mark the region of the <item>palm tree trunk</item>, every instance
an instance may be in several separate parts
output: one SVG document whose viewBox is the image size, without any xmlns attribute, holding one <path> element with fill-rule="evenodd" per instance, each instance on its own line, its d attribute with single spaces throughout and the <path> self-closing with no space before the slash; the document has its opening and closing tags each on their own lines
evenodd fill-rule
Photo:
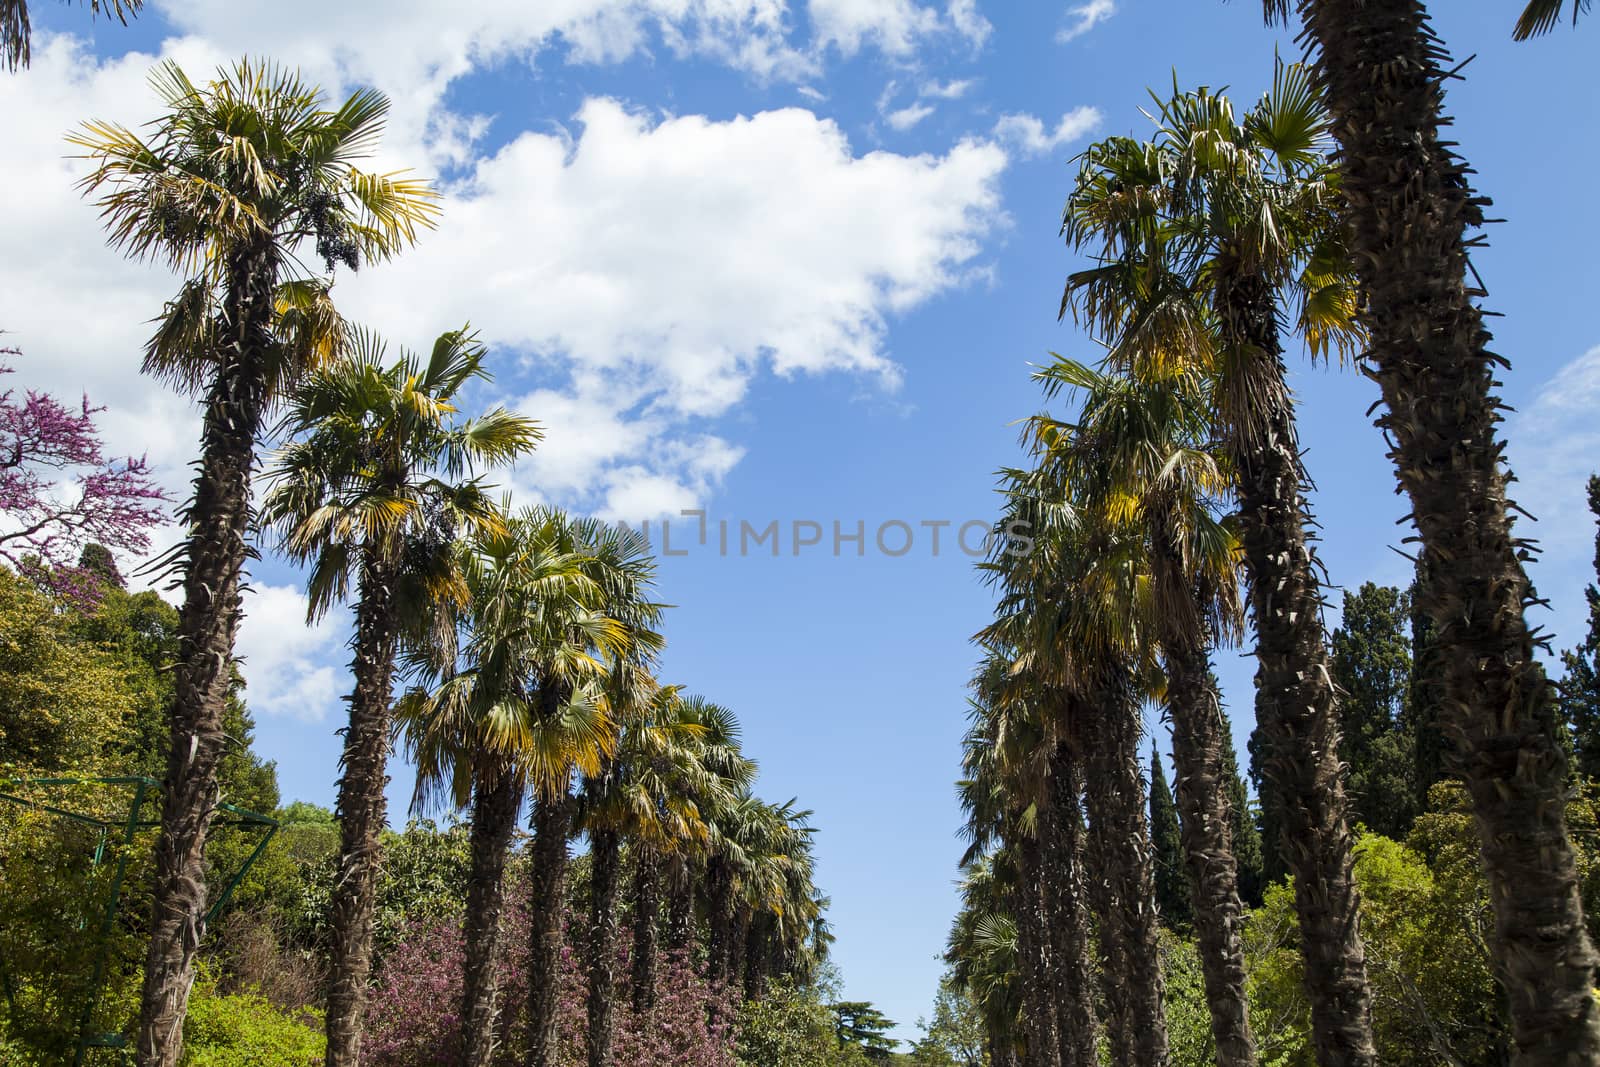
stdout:
<svg viewBox="0 0 1600 1067">
<path fill-rule="evenodd" d="M 1022 1026 L 1026 1044 L 1025 1067 L 1060 1067 L 1057 1012 L 1050 972 L 1049 936 L 1045 921 L 1041 877 L 1042 861 L 1040 843 L 1035 835 L 1020 832 L 1016 841 L 1019 874 L 1014 911 L 1017 931 L 1022 1010 Z"/>
<path fill-rule="evenodd" d="M 1308 512 L 1292 404 L 1281 355 L 1272 290 L 1262 277 L 1226 268 L 1219 271 L 1216 305 L 1228 343 L 1251 368 L 1235 380 L 1249 399 L 1225 401 L 1234 422 L 1230 436 L 1239 480 L 1239 521 L 1257 641 L 1257 716 L 1266 781 L 1265 802 L 1274 805 L 1281 834 L 1280 849 L 1293 876 L 1317 1061 L 1325 1067 L 1375 1067 L 1377 1060 L 1371 1025 L 1371 997 L 1366 968 L 1339 750 L 1338 701 L 1330 670 L 1315 557 L 1306 532 Z"/>
<path fill-rule="evenodd" d="M 708 967 L 709 977 L 714 987 L 724 987 L 730 980 L 730 965 L 736 917 L 733 899 L 733 879 L 726 860 L 719 856 L 714 856 L 707 865 L 708 919 Z"/>
<path fill-rule="evenodd" d="M 377 882 L 381 864 L 381 832 L 386 823 L 386 764 L 390 745 L 391 693 L 398 629 L 392 606 L 395 568 L 370 548 L 362 562 L 353 666 L 355 688 L 350 700 L 350 723 L 346 731 L 337 804 L 341 836 L 339 868 L 331 903 L 330 986 L 327 1009 L 326 1067 L 359 1067 L 365 1005 L 370 974 Z"/>
<path fill-rule="evenodd" d="M 666 944 L 669 952 L 691 954 L 695 937 L 695 878 L 685 859 L 679 855 L 673 855 L 667 867 L 668 893 Z"/>
<path fill-rule="evenodd" d="M 1194 905 L 1195 926 L 1218 1067 L 1254 1067 L 1256 1048 L 1248 1018 L 1242 927 L 1243 911 L 1237 888 L 1237 868 L 1230 831 L 1232 813 L 1222 776 L 1222 731 L 1228 729 L 1210 673 L 1209 658 L 1176 642 L 1167 648 L 1166 665 L 1181 838 Z"/>
<path fill-rule="evenodd" d="M 240 575 L 248 553 L 255 443 L 269 399 L 268 352 L 275 267 L 269 246 L 247 249 L 229 268 L 226 304 L 229 311 L 215 377 L 207 397 L 201 442 L 201 464 L 185 519 L 188 531 L 182 554 L 184 602 L 179 615 L 179 644 L 167 772 L 163 788 L 161 828 L 155 847 L 151 930 L 141 997 L 137 1051 L 138 1067 L 175 1067 L 181 1055 L 182 1030 L 207 908 L 204 849 L 218 795 L 217 772 L 224 750 L 223 713 L 232 684 L 234 642 L 241 614 Z"/>
<path fill-rule="evenodd" d="M 1362 317 L 1370 336 L 1369 371 L 1380 386 L 1386 410 L 1377 422 L 1389 439 L 1400 482 L 1409 496 L 1431 581 L 1420 591 L 1443 661 L 1441 716 L 1473 799 L 1495 918 L 1493 953 L 1510 1001 L 1518 1065 L 1600 1063 L 1600 1012 L 1593 994 L 1597 958 L 1585 927 L 1574 856 L 1565 821 L 1567 765 L 1559 744 L 1553 694 L 1538 660 L 1523 611 L 1533 595 L 1509 520 L 1494 374 L 1505 363 L 1486 348 L 1490 339 L 1474 301 L 1483 292 L 1468 285 L 1468 228 L 1482 224 L 1484 200 L 1473 193 L 1466 166 L 1441 139 L 1446 56 L 1418 0 L 1307 0 L 1301 6 L 1339 144 L 1350 244 L 1366 299 Z"/>
<path fill-rule="evenodd" d="M 631 983 L 632 1004 L 635 1015 L 643 1017 L 653 1009 L 655 1002 L 657 939 L 657 920 L 660 909 L 660 885 L 659 860 L 655 852 L 647 846 L 638 846 L 633 850 L 635 865 L 633 892 L 633 949 Z"/>
<path fill-rule="evenodd" d="M 1082 777 L 1069 740 L 1057 741 L 1051 759 L 1048 803 L 1044 805 L 1041 821 L 1045 843 L 1044 865 L 1049 930 L 1056 984 L 1054 999 L 1057 1006 L 1060 1067 L 1098 1067 L 1097 1032 L 1092 976 L 1094 972 L 1092 936 L 1087 908 L 1084 863 L 1085 833 L 1081 811 Z"/>
<path fill-rule="evenodd" d="M 528 1067 L 556 1067 L 558 1047 L 557 1020 L 566 871 L 569 859 L 568 848 L 576 802 L 569 787 L 564 787 L 555 797 L 540 796 L 534 801 L 532 821 L 530 956 L 528 966 Z"/>
<path fill-rule="evenodd" d="M 524 790 L 510 773 L 498 773 L 489 778 L 480 774 L 475 782 L 471 826 L 471 865 L 466 897 L 462 1040 L 466 1067 L 491 1067 L 497 1047 L 499 1007 L 502 919 L 505 901 L 505 864 Z"/>
<path fill-rule="evenodd" d="M 615 1027 L 614 1009 L 617 933 L 616 900 L 619 880 L 620 838 L 614 831 L 591 831 L 591 912 L 589 986 L 587 993 L 588 1067 L 610 1067 Z"/>
<path fill-rule="evenodd" d="M 761 912 L 752 920 L 745 940 L 744 953 L 744 993 L 746 1001 L 753 1003 L 762 999 L 766 993 L 769 963 L 772 953 L 772 944 L 776 934 L 775 923 L 770 915 Z"/>
<path fill-rule="evenodd" d="M 1159 957 L 1159 921 L 1154 901 L 1154 870 L 1139 750 L 1142 726 L 1139 701 L 1124 668 L 1109 668 L 1093 711 L 1080 703 L 1070 713 L 1079 730 L 1093 729 L 1093 738 L 1078 733 L 1085 769 L 1085 798 L 1089 819 L 1090 897 L 1099 919 L 1105 1022 L 1114 1063 L 1151 1066 L 1167 1064 L 1168 1046 L 1164 1010 L 1164 986 Z"/>
</svg>

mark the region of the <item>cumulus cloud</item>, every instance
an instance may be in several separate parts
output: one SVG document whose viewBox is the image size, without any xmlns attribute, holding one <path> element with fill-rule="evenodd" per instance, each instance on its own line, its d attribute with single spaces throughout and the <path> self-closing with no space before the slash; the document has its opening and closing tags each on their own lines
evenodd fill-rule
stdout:
<svg viewBox="0 0 1600 1067">
<path fill-rule="evenodd" d="M 551 427 L 539 458 L 517 480 L 564 504 L 576 500 L 616 512 L 641 499 L 641 470 L 695 495 L 712 491 L 741 451 L 707 423 L 733 410 L 757 374 L 854 373 L 892 389 L 900 373 L 885 340 L 891 318 L 972 276 L 985 236 L 1002 218 L 998 187 L 1007 153 L 992 142 L 963 141 L 941 155 L 857 154 L 837 124 L 797 107 L 715 122 L 704 117 L 644 114 L 611 99 L 590 99 L 566 128 L 522 133 L 488 156 L 478 155 L 470 119 L 449 135 L 467 163 L 448 190 L 442 226 L 394 263 L 340 278 L 335 293 L 345 314 L 412 348 L 469 319 L 495 349 L 496 388 Z M 68 38 L 42 40 L 28 77 L 0 80 L 0 135 L 9 146 L 8 188 L 30 208 L 0 234 L 0 323 L 26 351 L 18 381 L 72 395 L 84 389 L 112 407 L 103 418 L 109 448 L 149 454 L 182 496 L 199 429 L 195 405 L 137 372 L 149 321 L 177 286 L 166 270 L 130 263 L 106 246 L 97 215 L 72 189 L 83 162 L 64 158 L 63 132 L 90 115 L 137 125 L 155 113 L 143 76 L 157 57 L 138 54 L 100 61 Z M 188 37 L 165 48 L 190 68 L 203 70 L 223 53 Z M 618 448 L 597 456 L 588 452 L 599 418 Z M 684 442 L 715 443 L 716 462 L 695 462 Z"/>
<path fill-rule="evenodd" d="M 1081 106 L 1064 114 L 1053 130 L 1048 129 L 1040 118 L 1027 114 L 1006 114 L 995 124 L 994 135 L 996 139 L 1026 157 L 1040 156 L 1093 132 L 1102 121 L 1102 115 L 1095 107 Z"/>
<path fill-rule="evenodd" d="M 294 587 L 260 584 L 246 593 L 237 645 L 251 709 L 259 714 L 278 715 L 314 722 L 322 720 L 335 710 L 350 686 L 347 667 L 337 661 L 349 624 L 347 612 L 334 612 L 313 626 L 306 626 L 306 597 Z"/>
<path fill-rule="evenodd" d="M 1056 39 L 1059 43 L 1066 43 L 1083 36 L 1114 15 L 1117 9 L 1114 0 L 1088 0 L 1088 2 L 1070 8 L 1067 13 L 1069 21 L 1057 32 Z"/>
<path fill-rule="evenodd" d="M 820 50 L 832 46 L 845 56 L 852 55 L 871 43 L 893 58 L 910 56 L 925 40 L 943 35 L 952 35 L 976 46 L 983 44 L 992 28 L 978 12 L 975 0 L 952 0 L 942 15 L 936 8 L 919 5 L 912 0 L 809 0 L 809 14 L 812 21 L 815 47 Z"/>
</svg>

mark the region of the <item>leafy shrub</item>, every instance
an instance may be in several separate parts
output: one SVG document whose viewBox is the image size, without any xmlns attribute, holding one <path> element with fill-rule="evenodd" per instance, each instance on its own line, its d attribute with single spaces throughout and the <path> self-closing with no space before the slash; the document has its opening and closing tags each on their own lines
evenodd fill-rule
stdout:
<svg viewBox="0 0 1600 1067">
<path fill-rule="evenodd" d="M 192 996 L 184 1030 L 184 1067 L 317 1067 L 324 1061 L 325 1045 L 318 1018 L 295 1017 L 276 1008 L 263 997 L 252 993 L 218 994 L 214 990 L 197 988 Z"/>
</svg>

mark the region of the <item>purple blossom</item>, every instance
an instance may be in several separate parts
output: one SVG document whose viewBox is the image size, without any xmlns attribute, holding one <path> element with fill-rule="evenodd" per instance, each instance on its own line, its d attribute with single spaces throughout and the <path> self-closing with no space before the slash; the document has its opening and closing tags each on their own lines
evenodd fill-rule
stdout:
<svg viewBox="0 0 1600 1067">
<path fill-rule="evenodd" d="M 148 531 L 164 519 L 169 498 L 155 482 L 145 457 L 106 458 L 93 418 L 105 408 L 92 406 L 85 395 L 77 407 L 69 407 L 48 394 L 28 389 L 20 398 L 13 389 L 0 391 L 0 559 L 39 578 L 60 593 L 81 601 L 95 599 L 96 580 L 76 565 L 79 553 L 86 544 L 97 543 L 114 552 L 143 553 L 150 548 Z M 0 349 L 0 375 L 14 373 L 5 358 L 19 355 L 16 349 Z"/>
<path fill-rule="evenodd" d="M 386 958 L 369 1004 L 364 1059 L 371 1067 L 406 1067 L 423 1063 L 454 1067 L 462 1062 L 458 1036 L 464 940 L 458 923 L 417 924 Z M 645 1016 L 634 1015 L 626 986 L 631 937 L 626 929 L 619 931 L 616 1016 L 617 1028 L 613 1059 L 617 1064 L 649 1064 L 653 1067 L 734 1067 L 731 1005 L 681 953 L 664 955 L 657 970 L 656 1006 Z M 501 978 L 502 1041 L 495 1061 L 508 1067 L 522 1062 L 525 1022 L 522 1016 L 527 994 L 528 907 L 509 907 L 503 930 L 505 953 Z M 558 1010 L 559 1060 L 562 1067 L 580 1067 L 585 1062 L 586 972 L 582 955 L 569 940 L 562 953 Z M 563 925 L 573 927 L 569 913 Z"/>
</svg>

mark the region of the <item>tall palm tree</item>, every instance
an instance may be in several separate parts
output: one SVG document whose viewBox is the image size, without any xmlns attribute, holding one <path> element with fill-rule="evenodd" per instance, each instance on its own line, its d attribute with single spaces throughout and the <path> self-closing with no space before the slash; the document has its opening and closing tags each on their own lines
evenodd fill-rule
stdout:
<svg viewBox="0 0 1600 1067">
<path fill-rule="evenodd" d="M 1071 1031 L 1070 1005 L 1059 1002 L 1061 972 L 1069 966 L 1087 972 L 1093 965 L 1083 944 L 1074 958 L 1062 959 L 1050 927 L 1053 877 L 1070 869 L 1050 848 L 1061 843 L 1045 835 L 1043 781 L 1050 744 L 1036 677 L 1017 669 L 1015 651 L 997 643 L 987 650 L 973 681 L 969 716 L 973 722 L 964 740 L 963 778 L 958 787 L 967 818 L 965 830 L 971 844 L 961 863 L 969 869 L 992 856 L 1004 878 L 1004 910 L 1014 942 L 1016 1017 L 1012 1037 L 1025 1067 L 1083 1067 L 1092 1062 L 1096 1034 L 1091 1017 L 1085 1030 Z"/>
<path fill-rule="evenodd" d="M 217 798 L 217 767 L 223 751 L 222 713 L 230 686 L 234 639 L 241 612 L 240 580 L 251 522 L 250 488 L 257 439 L 269 409 L 307 370 L 331 359 L 343 335 L 327 296 L 327 281 L 301 272 L 294 249 L 309 240 L 328 267 L 378 261 L 397 253 L 436 217 L 435 197 L 421 180 L 360 172 L 352 165 L 375 148 L 389 103 L 383 95 L 364 89 L 330 112 L 319 92 L 288 71 L 243 60 L 200 89 L 171 61 L 157 67 L 150 81 L 167 108 L 148 139 L 114 123 L 90 122 L 70 139 L 96 164 L 81 186 L 98 197 L 113 243 L 135 258 L 157 258 L 188 276 L 146 349 L 144 369 L 204 398 L 201 456 L 192 499 L 183 516 L 188 534 L 167 560 L 183 589 L 170 753 L 156 853 L 151 939 L 142 994 L 137 1056 L 141 1067 L 173 1066 L 181 1053 L 181 1030 L 206 908 L 203 849 Z"/>
<path fill-rule="evenodd" d="M 0 0 L 0 60 L 10 72 L 29 66 L 31 59 L 31 27 L 27 0 Z M 144 0 L 89 0 L 92 13 L 98 15 L 103 11 L 125 25 L 129 17 L 137 15 Z"/>
<path fill-rule="evenodd" d="M 1486 200 L 1472 190 L 1469 169 L 1443 137 L 1447 55 L 1418 0 L 1303 0 L 1297 5 L 1339 149 L 1347 235 L 1363 298 L 1360 317 L 1370 341 L 1365 368 L 1379 385 L 1385 410 L 1379 417 L 1421 544 L 1421 565 L 1434 579 L 1419 590 L 1419 605 L 1433 621 L 1441 665 L 1441 714 L 1458 769 L 1472 796 L 1495 917 L 1492 951 L 1508 996 L 1518 1064 L 1600 1061 L 1600 1008 L 1592 994 L 1597 958 L 1585 926 L 1574 855 L 1565 820 L 1567 773 L 1553 691 L 1538 659 L 1524 609 L 1535 595 L 1521 563 L 1527 544 L 1513 533 L 1494 376 L 1507 362 L 1491 351 L 1469 262 L 1469 231 L 1483 224 Z M 1290 0 L 1266 0 L 1269 17 L 1287 18 Z"/>
<path fill-rule="evenodd" d="M 1182 840 L 1192 893 L 1208 1002 L 1219 1063 L 1243 1067 L 1255 1063 L 1256 1050 L 1248 1019 L 1236 864 L 1228 829 L 1232 818 L 1222 767 L 1223 731 L 1227 729 L 1211 674 L 1210 651 L 1217 641 L 1236 638 L 1239 627 L 1234 537 L 1216 515 L 1217 502 L 1231 487 L 1225 472 L 1207 449 L 1211 421 L 1205 381 L 1180 366 L 1163 376 L 1146 367 L 1143 377 L 1108 375 L 1060 358 L 1036 375 L 1052 396 L 1063 387 L 1083 391 L 1082 407 L 1074 425 L 1039 415 L 1030 422 L 1037 452 L 1073 501 L 1108 524 L 1127 522 L 1138 528 L 1138 551 L 1149 560 L 1151 613 L 1144 631 L 1158 642 L 1165 681 L 1163 701 L 1172 729 Z M 1101 552 L 1092 567 L 1119 566 L 1114 554 Z"/>
<path fill-rule="evenodd" d="M 1158 136 L 1149 144 L 1116 137 L 1089 149 L 1065 214 L 1064 232 L 1075 247 L 1094 246 L 1098 263 L 1071 276 L 1063 302 L 1110 339 L 1110 363 L 1135 376 L 1181 364 L 1211 379 L 1218 446 L 1235 473 L 1238 526 L 1257 641 L 1257 715 L 1267 782 L 1263 798 L 1276 813 L 1295 886 L 1316 1046 L 1322 1063 L 1375 1063 L 1367 979 L 1338 751 L 1338 696 L 1330 674 L 1306 490 L 1279 331 L 1281 320 L 1293 324 L 1315 356 L 1346 350 L 1355 342 L 1353 289 L 1337 223 L 1338 189 L 1322 156 L 1327 119 L 1304 67 L 1280 64 L 1271 92 L 1240 121 L 1225 96 L 1178 92 L 1160 104 Z"/>
<path fill-rule="evenodd" d="M 1016 925 L 1007 905 L 1008 888 L 1003 881 L 1010 865 L 1003 855 L 978 857 L 964 866 L 960 885 L 962 905 L 951 925 L 945 956 L 954 986 L 965 991 L 977 1006 L 986 1031 L 990 1067 L 1019 1067 L 1017 1052 L 1021 1007 L 1017 976 L 1019 972 Z"/>
<path fill-rule="evenodd" d="M 391 729 L 392 684 L 398 647 L 411 621 L 448 616 L 448 604 L 465 604 L 469 595 L 451 542 L 458 531 L 466 536 L 503 531 L 503 516 L 474 472 L 509 463 L 541 439 L 535 422 L 498 408 L 476 419 L 456 420 L 458 392 L 473 379 L 487 379 L 484 347 L 464 328 L 439 336 L 426 363 L 408 352 L 386 367 L 384 344 L 371 334 L 359 337 L 351 357 L 311 376 L 297 391 L 284 425 L 292 440 L 277 457 L 261 519 L 280 532 L 283 551 L 297 563 L 309 564 L 308 622 L 314 622 L 357 589 L 350 723 L 344 738 L 337 808 L 341 831 L 339 870 L 331 905 L 330 982 L 326 1016 L 328 1064 L 358 1064 L 370 962 L 381 831 L 386 822 L 384 790 Z"/>
<path fill-rule="evenodd" d="M 708 829 L 691 792 L 712 787 L 709 775 L 698 761 L 701 726 L 676 687 L 659 687 L 635 665 L 621 661 L 607 680 L 607 700 L 623 731 L 617 750 L 600 761 L 598 773 L 587 778 L 580 793 L 578 822 L 590 839 L 591 871 L 587 1055 L 590 1067 L 609 1067 L 615 1030 L 615 960 L 618 928 L 617 903 L 624 839 L 630 843 L 636 865 L 646 879 L 645 890 L 636 894 L 635 974 L 639 974 L 642 953 L 654 953 L 654 905 L 649 893 L 653 856 L 707 840 Z M 646 964 L 641 981 L 654 982 L 653 973 Z"/>
<path fill-rule="evenodd" d="M 638 532 L 590 519 L 573 520 L 552 512 L 547 534 L 562 550 L 584 557 L 584 569 L 599 593 L 594 608 L 621 639 L 608 647 L 597 644 L 586 628 L 551 626 L 544 641 L 527 649 L 526 658 L 541 697 L 540 714 L 553 720 L 585 685 L 592 685 L 603 704 L 601 662 L 614 671 L 620 661 L 647 669 L 663 644 L 657 628 L 664 606 L 650 600 L 656 568 L 647 540 Z M 554 1067 L 557 1049 L 556 1032 L 562 909 L 570 840 L 577 808 L 571 780 L 575 770 L 597 775 L 599 757 L 615 746 L 606 746 L 588 768 L 550 757 L 534 791 L 532 817 L 531 935 L 528 992 L 529 1049 L 526 1060 L 531 1067 Z"/>
<path fill-rule="evenodd" d="M 1167 1055 L 1163 984 L 1158 955 L 1159 927 L 1154 905 L 1154 872 L 1139 754 L 1142 725 L 1141 705 L 1150 672 L 1151 643 L 1143 637 L 1149 611 L 1141 611 L 1147 584 L 1133 540 L 1111 527 L 1084 521 L 1088 514 L 1067 498 L 1057 470 L 1005 471 L 1008 494 L 1004 529 L 1019 521 L 1034 533 L 1033 551 L 1011 557 L 1001 550 L 985 567 L 999 579 L 1005 594 L 985 639 L 1013 650 L 1012 676 L 1027 697 L 1039 703 L 1055 739 L 1044 738 L 1033 758 L 1045 767 L 1059 739 L 1073 746 L 1083 766 L 1090 866 L 1088 894 L 1099 922 L 1106 1032 L 1115 1057 L 1123 1062 L 1162 1063 Z M 1068 1051 L 1085 1038 L 1081 1032 L 1062 1032 L 1063 1059 L 1082 1058 Z M 1070 866 L 1050 861 L 1045 872 L 1058 879 Z M 1019 851 L 1019 864 L 1026 874 L 1028 854 Z M 1025 916 L 1019 914 L 1019 934 L 1027 934 Z M 1065 899 L 1060 885 L 1051 890 L 1056 899 Z"/>
<path fill-rule="evenodd" d="M 485 531 L 460 549 L 470 598 L 456 618 L 434 628 L 437 640 L 412 652 L 413 665 L 424 681 L 400 699 L 396 709 L 418 770 L 414 807 L 421 809 L 439 801 L 472 811 L 471 860 L 467 896 L 462 1045 L 467 1063 L 480 1067 L 493 1061 L 496 1049 L 505 862 L 520 809 L 528 792 L 547 793 L 563 786 L 574 769 L 597 774 L 601 758 L 615 747 L 617 730 L 601 688 L 608 662 L 629 655 L 633 635 L 606 611 L 603 577 L 593 556 L 572 534 L 572 522 L 559 512 L 527 509 L 508 519 L 504 531 Z"/>
<path fill-rule="evenodd" d="M 665 785 L 679 793 L 677 802 L 691 804 L 708 834 L 703 838 L 697 835 L 637 841 L 633 850 L 634 876 L 634 941 L 632 996 L 635 1013 L 644 1014 L 654 1005 L 657 949 L 657 921 L 664 893 L 667 899 L 668 948 L 684 952 L 693 933 L 695 868 L 705 860 L 715 831 L 715 816 L 755 782 L 757 764 L 743 753 L 740 742 L 741 727 L 731 710 L 698 696 L 679 696 L 671 713 L 685 725 L 690 774 L 675 773 Z"/>
</svg>

